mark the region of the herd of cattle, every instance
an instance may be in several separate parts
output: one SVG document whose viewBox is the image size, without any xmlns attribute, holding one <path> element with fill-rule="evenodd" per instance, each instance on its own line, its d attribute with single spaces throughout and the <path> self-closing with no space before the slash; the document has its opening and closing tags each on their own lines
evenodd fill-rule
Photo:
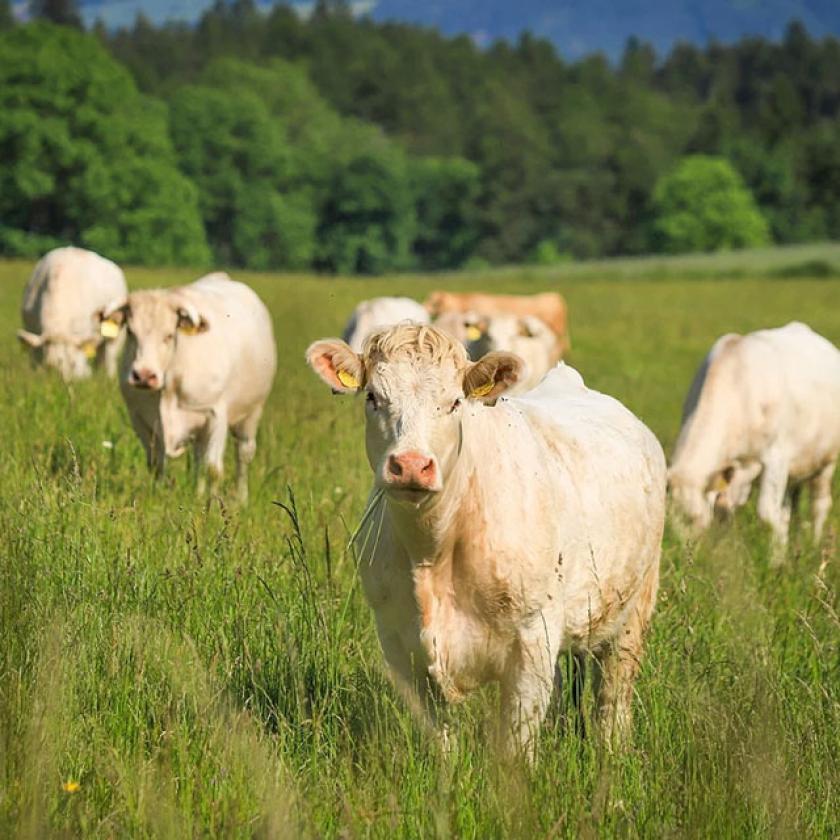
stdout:
<svg viewBox="0 0 840 840">
<path fill-rule="evenodd" d="M 620 402 L 586 387 L 579 373 L 561 361 L 570 347 L 566 304 L 558 293 L 512 296 L 440 292 L 420 304 L 407 298 L 377 298 L 357 305 L 342 339 L 318 340 L 307 349 L 307 362 L 335 393 L 364 393 L 367 455 L 375 480 L 358 535 L 361 579 L 395 683 L 423 717 L 434 722 L 444 701 L 456 701 L 490 680 L 501 686 L 500 733 L 509 747 L 531 753 L 557 679 L 558 655 L 569 650 L 579 671 L 585 656 L 592 659 L 599 721 L 607 736 L 623 737 L 630 727 L 633 685 L 657 592 L 667 484 L 679 513 L 698 529 L 744 505 L 758 481 L 758 515 L 772 527 L 775 558 L 783 556 L 791 512 L 805 483 L 810 489 L 814 536 L 819 539 L 830 507 L 832 475 L 840 452 L 840 350 L 802 323 L 718 339 L 692 381 L 670 470 L 655 435 Z M 247 497 L 247 468 L 255 453 L 257 427 L 276 371 L 276 350 L 269 313 L 254 291 L 218 272 L 177 288 L 129 292 L 117 265 L 89 251 L 63 247 L 41 259 L 24 291 L 22 342 L 67 379 L 88 375 L 95 363 L 116 376 L 132 423 L 154 471 L 193 444 L 197 463 L 218 480 L 229 429 L 236 442 L 238 493 Z"/>
</svg>

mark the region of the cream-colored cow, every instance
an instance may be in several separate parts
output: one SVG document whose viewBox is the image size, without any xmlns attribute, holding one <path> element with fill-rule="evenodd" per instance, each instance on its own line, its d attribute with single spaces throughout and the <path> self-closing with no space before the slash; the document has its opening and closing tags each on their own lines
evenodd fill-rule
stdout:
<svg viewBox="0 0 840 840">
<path fill-rule="evenodd" d="M 552 330 L 556 337 L 557 345 L 555 353 L 558 360 L 570 350 L 568 311 L 565 299 L 557 292 L 547 292 L 530 295 L 502 295 L 479 292 L 461 293 L 438 290 L 431 293 L 423 304 L 434 319 L 439 319 L 446 313 L 469 313 L 485 317 L 504 316 L 534 316 L 540 319 Z"/>
<path fill-rule="evenodd" d="M 410 699 L 432 714 L 436 695 L 455 703 L 486 682 L 501 683 L 501 731 L 507 745 L 533 753 L 534 737 L 551 698 L 556 661 L 561 650 L 596 656 L 598 712 L 607 733 L 627 734 L 631 721 L 631 699 L 645 634 L 655 603 L 665 505 L 665 460 L 657 440 L 644 425 L 616 400 L 586 388 L 578 372 L 561 364 L 529 394 L 487 406 L 518 381 L 523 362 L 511 353 L 492 353 L 471 364 L 462 345 L 432 326 L 399 326 L 371 336 L 360 355 L 337 338 L 316 342 L 306 351 L 309 364 L 334 391 L 365 394 L 367 455 L 375 477 L 368 512 L 359 536 L 361 577 L 368 602 L 373 608 L 383 652 L 396 681 Z"/>
<path fill-rule="evenodd" d="M 102 317 L 127 324 L 128 336 L 119 383 L 134 427 L 144 447 L 150 467 L 162 474 L 166 457 L 179 457 L 190 443 L 194 443 L 197 469 L 205 465 L 214 481 L 221 476 L 228 429 L 237 441 L 237 490 L 243 502 L 247 497 L 247 469 L 255 454 L 257 429 L 276 369 L 276 348 L 269 312 L 253 290 L 221 273 L 212 273 L 185 287 L 137 291 Z M 203 476 L 199 477 L 199 488 L 203 490 Z"/>
<path fill-rule="evenodd" d="M 714 511 L 730 511 L 747 502 L 752 482 L 761 475 L 757 514 L 771 526 L 778 550 L 787 542 L 792 498 L 806 481 L 811 489 L 814 535 L 819 539 L 831 504 L 831 481 L 840 450 L 840 350 L 802 323 L 793 322 L 781 328 L 762 330 L 743 336 L 729 333 L 716 341 L 694 378 L 684 406 L 682 426 L 668 475 L 674 501 L 698 530 L 710 525 Z"/>
<path fill-rule="evenodd" d="M 471 358 L 478 359 L 487 353 L 497 351 L 506 351 L 514 353 L 524 360 L 525 366 L 521 380 L 506 393 L 511 395 L 526 392 L 535 387 L 552 367 L 559 361 L 558 348 L 555 334 L 543 321 L 535 316 L 521 316 L 500 315 L 486 318 L 477 327 L 479 333 L 478 338 L 469 342 L 467 346 Z"/>
<path fill-rule="evenodd" d="M 424 306 L 411 298 L 403 297 L 380 297 L 359 302 L 343 331 L 343 339 L 357 352 L 362 349 L 365 339 L 374 332 L 402 322 L 429 323 L 429 315 Z"/>
<path fill-rule="evenodd" d="M 116 264 L 91 251 L 73 247 L 53 249 L 38 262 L 24 290 L 22 306 L 23 329 L 18 331 L 18 338 L 31 352 L 33 361 L 56 368 L 66 381 L 90 376 L 92 364 L 103 365 L 110 376 L 116 376 L 118 356 L 124 340 L 123 332 L 111 324 L 101 325 L 101 313 L 116 300 L 123 300 L 128 292 L 123 273 Z"/>
</svg>

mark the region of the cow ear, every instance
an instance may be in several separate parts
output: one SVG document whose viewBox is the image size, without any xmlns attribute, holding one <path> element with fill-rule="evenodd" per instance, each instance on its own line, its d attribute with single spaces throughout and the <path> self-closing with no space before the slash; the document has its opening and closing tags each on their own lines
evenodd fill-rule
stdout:
<svg viewBox="0 0 840 840">
<path fill-rule="evenodd" d="M 36 349 L 42 347 L 46 341 L 45 337 L 19 328 L 17 331 L 17 338 L 21 343 L 30 348 Z"/>
<path fill-rule="evenodd" d="M 180 332 L 187 335 L 194 335 L 205 332 L 209 329 L 209 323 L 197 310 L 192 304 L 185 303 L 178 308 L 177 312 L 178 318 L 177 327 Z"/>
<path fill-rule="evenodd" d="M 96 313 L 99 321 L 100 336 L 107 340 L 112 340 L 118 336 L 127 317 L 128 311 L 128 302 L 124 299 L 115 299 Z"/>
<path fill-rule="evenodd" d="M 326 339 L 314 343 L 306 350 L 306 358 L 309 365 L 336 393 L 355 393 L 363 387 L 365 380 L 365 374 L 361 356 L 355 353 L 345 342 L 338 339 Z"/>
<path fill-rule="evenodd" d="M 484 401 L 492 401 L 518 382 L 523 375 L 524 363 L 520 357 L 512 353 L 495 351 L 487 354 L 468 368 L 464 376 L 464 392 L 467 397 Z"/>
<path fill-rule="evenodd" d="M 541 322 L 534 316 L 525 316 L 519 319 L 519 328 L 518 332 L 521 337 L 527 337 L 531 338 L 539 335 L 541 331 Z"/>
</svg>

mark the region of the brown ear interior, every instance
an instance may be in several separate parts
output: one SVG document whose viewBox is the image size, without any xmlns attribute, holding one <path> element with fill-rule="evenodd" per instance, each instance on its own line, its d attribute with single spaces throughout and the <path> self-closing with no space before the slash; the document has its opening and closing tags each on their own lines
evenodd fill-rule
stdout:
<svg viewBox="0 0 840 840">
<path fill-rule="evenodd" d="M 177 325 L 178 330 L 187 335 L 193 335 L 205 332 L 209 329 L 209 322 L 203 316 L 199 316 L 199 323 L 195 324 L 189 314 L 184 309 L 179 309 Z"/>
<path fill-rule="evenodd" d="M 353 351 L 346 343 L 338 339 L 316 342 L 308 348 L 306 355 L 307 361 L 314 371 L 335 391 L 341 393 L 354 393 L 364 386 L 364 369 L 360 356 Z"/>
<path fill-rule="evenodd" d="M 121 326 L 123 325 L 128 316 L 129 310 L 129 304 L 127 303 L 112 310 L 106 314 L 106 310 L 104 308 L 99 310 L 96 315 L 100 323 L 106 321 L 111 321 Z"/>
<path fill-rule="evenodd" d="M 480 399 L 485 401 L 493 400 L 518 382 L 522 374 L 524 363 L 519 357 L 514 354 L 505 352 L 491 352 L 472 365 L 465 374 L 464 385 L 465 394 L 469 397 Z"/>
</svg>

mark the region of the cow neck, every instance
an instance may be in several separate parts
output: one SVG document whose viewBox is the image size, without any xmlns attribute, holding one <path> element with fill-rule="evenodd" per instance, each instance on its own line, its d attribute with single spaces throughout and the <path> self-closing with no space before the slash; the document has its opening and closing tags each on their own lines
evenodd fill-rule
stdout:
<svg viewBox="0 0 840 840">
<path fill-rule="evenodd" d="M 418 505 L 413 505 L 396 502 L 386 497 L 386 504 L 389 517 L 414 566 L 434 566 L 451 553 L 453 538 L 452 532 L 457 520 L 464 494 L 468 485 L 469 475 L 474 467 L 464 450 L 464 429 L 462 420 L 459 454 L 442 490 Z"/>
</svg>

